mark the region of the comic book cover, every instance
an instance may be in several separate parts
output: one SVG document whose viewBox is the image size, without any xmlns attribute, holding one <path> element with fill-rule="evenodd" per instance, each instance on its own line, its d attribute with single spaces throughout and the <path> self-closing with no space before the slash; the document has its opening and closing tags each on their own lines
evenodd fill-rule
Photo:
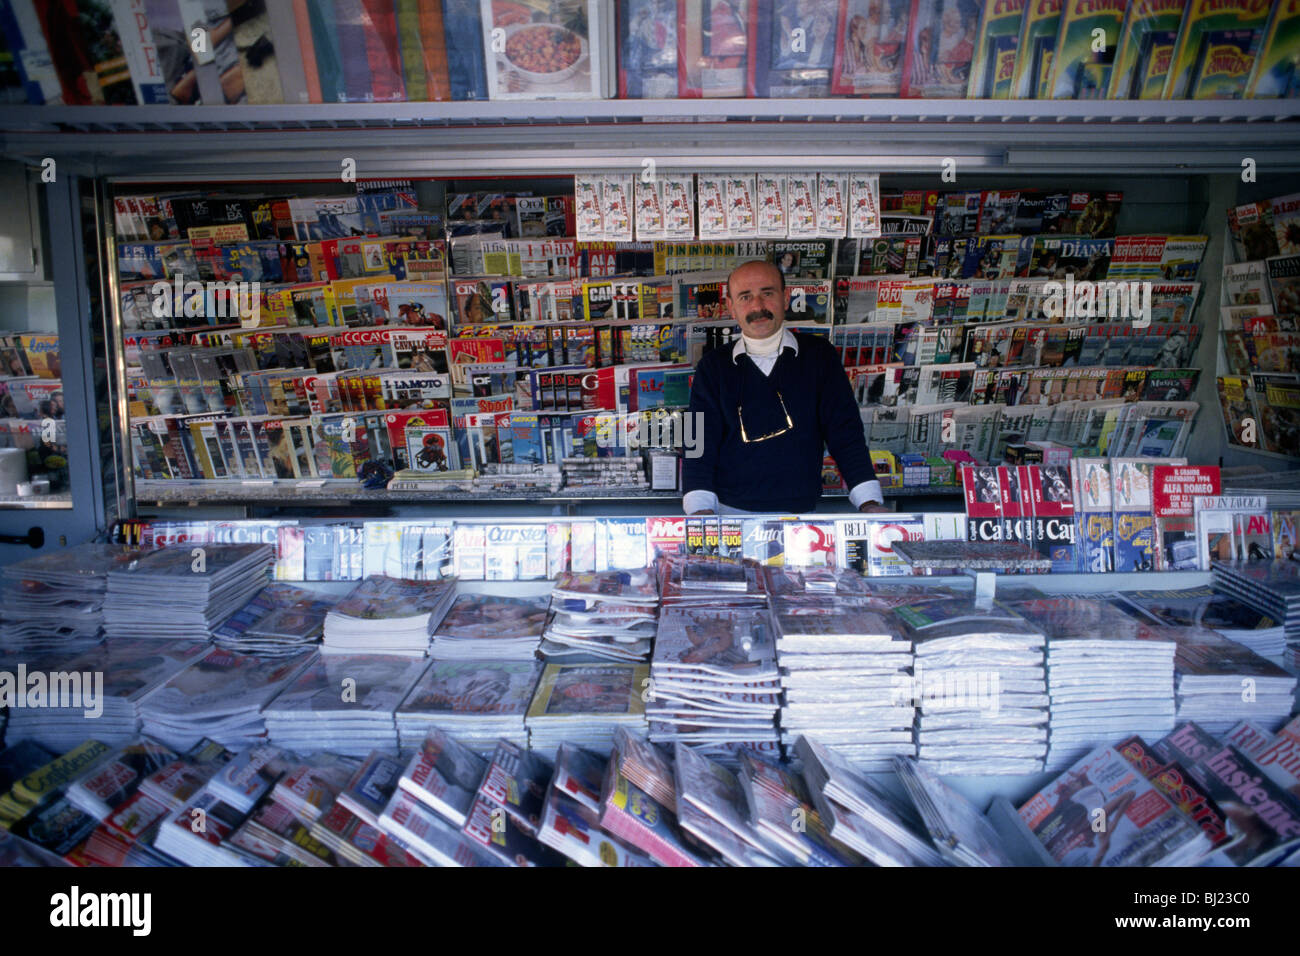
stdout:
<svg viewBox="0 0 1300 956">
<path fill-rule="evenodd" d="M 974 99 L 996 98 L 1001 99 L 1010 98 L 1018 43 L 1026 8 L 1026 0 L 983 0 L 983 10 L 971 65 L 967 97 Z"/>
<path fill-rule="evenodd" d="M 753 4 L 757 21 L 756 42 L 753 60 L 753 95 L 759 97 L 787 98 L 792 97 L 824 97 L 830 93 L 830 76 L 835 54 L 839 5 L 838 0 L 774 0 L 769 3 Z"/>
<path fill-rule="evenodd" d="M 1211 70 L 1216 68 L 1215 57 L 1234 60 L 1224 70 L 1224 76 L 1242 89 L 1253 64 L 1254 56 L 1268 23 L 1270 4 L 1267 0 L 1190 0 L 1183 18 L 1162 97 L 1168 99 L 1205 98 L 1197 95 L 1198 79 L 1208 57 Z M 1248 31 L 1252 36 L 1245 40 L 1242 36 L 1228 37 L 1229 32 Z M 1249 49 L 1249 61 L 1243 63 L 1242 45 Z M 1210 76 L 1207 88 L 1214 89 L 1214 77 Z"/>
<path fill-rule="evenodd" d="M 605 95 L 604 80 L 606 46 L 604 42 L 606 5 L 593 0 L 547 0 L 524 5 L 508 0 L 482 0 L 484 51 L 490 99 L 599 99 Z"/>
<path fill-rule="evenodd" d="M 1048 98 L 1047 80 L 1050 76 L 1063 3 L 1059 0 L 1028 0 L 1021 26 L 1009 96 L 1015 99 Z"/>
<path fill-rule="evenodd" d="M 1051 99 L 1104 99 L 1110 87 L 1111 76 L 1128 6 L 1127 0 L 1064 0 L 1049 85 Z M 1102 49 L 1099 53 L 1096 48 L 1100 42 Z M 1099 39 L 1096 30 L 1103 31 Z"/>
<path fill-rule="evenodd" d="M 1161 98 L 1182 19 L 1188 0 L 1133 0 L 1128 5 L 1127 17 L 1119 39 L 1108 91 L 1108 99 L 1156 99 Z"/>
<path fill-rule="evenodd" d="M 1206 34 L 1198 59 L 1193 69 L 1193 76 L 1189 97 L 1195 99 L 1242 99 L 1262 36 L 1261 30 L 1235 30 L 1213 31 Z"/>
<path fill-rule="evenodd" d="M 971 80 L 971 68 L 979 29 L 981 9 L 978 0 L 916 0 L 909 28 L 900 94 L 905 97 L 965 99 Z"/>
<path fill-rule="evenodd" d="M 831 90 L 834 95 L 895 97 L 899 95 L 906 52 L 906 41 L 912 5 L 910 0 L 845 0 L 840 6 L 836 37 L 835 53 L 831 76 Z"/>
<path fill-rule="evenodd" d="M 1271 17 L 1246 87 L 1246 97 L 1252 99 L 1300 97 L 1300 75 L 1295 52 L 1300 49 L 1300 0 L 1280 0 L 1273 4 Z"/>
</svg>

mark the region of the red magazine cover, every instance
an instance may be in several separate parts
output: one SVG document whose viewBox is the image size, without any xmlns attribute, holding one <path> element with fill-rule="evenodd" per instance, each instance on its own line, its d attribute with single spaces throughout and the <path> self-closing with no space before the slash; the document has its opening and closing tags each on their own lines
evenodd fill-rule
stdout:
<svg viewBox="0 0 1300 956">
<path fill-rule="evenodd" d="M 975 466 L 961 469 L 961 475 L 966 507 L 968 541 L 1002 541 L 1001 510 L 1001 490 L 997 466 Z"/>
</svg>

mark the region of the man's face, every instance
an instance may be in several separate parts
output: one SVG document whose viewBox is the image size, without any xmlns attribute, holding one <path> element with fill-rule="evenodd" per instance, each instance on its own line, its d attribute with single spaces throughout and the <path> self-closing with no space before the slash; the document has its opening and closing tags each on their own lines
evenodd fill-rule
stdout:
<svg viewBox="0 0 1300 956">
<path fill-rule="evenodd" d="M 764 339 L 780 333 L 785 316 L 785 295 L 779 270 L 770 263 L 748 263 L 732 273 L 728 288 L 727 305 L 731 315 L 739 324 L 744 334 L 756 339 Z"/>
</svg>

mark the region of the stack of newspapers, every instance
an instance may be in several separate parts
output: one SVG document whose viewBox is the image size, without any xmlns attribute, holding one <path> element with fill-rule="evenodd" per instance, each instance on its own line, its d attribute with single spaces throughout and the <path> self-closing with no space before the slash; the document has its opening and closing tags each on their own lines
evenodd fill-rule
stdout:
<svg viewBox="0 0 1300 956">
<path fill-rule="evenodd" d="M 362 757 L 377 749 L 395 751 L 398 743 L 394 714 L 428 663 L 400 655 L 348 655 L 319 655 L 297 678 L 266 706 L 263 712 L 270 741 L 286 750 L 302 752 L 322 749 L 340 755 Z"/>
<path fill-rule="evenodd" d="M 781 739 L 790 748 L 802 733 L 837 748 L 840 753 L 868 772 L 888 771 L 893 756 L 915 754 L 912 726 L 915 711 L 909 690 L 913 646 L 884 615 L 863 606 L 817 595 L 804 597 L 778 596 L 774 598 L 777 650 L 785 701 L 780 712 Z"/>
<path fill-rule="evenodd" d="M 119 545 L 87 543 L 8 564 L 0 570 L 0 651 L 13 650 L 28 653 L 50 650 L 72 655 L 100 642 L 108 577 L 111 570 L 122 567 L 139 556 L 139 552 Z"/>
<path fill-rule="evenodd" d="M 453 735 L 468 748 L 484 756 L 491 754 L 500 737 L 525 748 L 529 744 L 525 720 L 542 665 L 536 661 L 458 660 L 431 662 L 395 714 L 400 748 L 405 752 L 419 747 L 432 728 L 440 728 Z"/>
<path fill-rule="evenodd" d="M 511 597 L 482 594 L 463 594 L 457 597 L 441 621 L 433 629 L 429 651 L 431 657 L 441 660 L 476 659 L 517 660 L 533 660 L 540 644 L 548 613 L 549 600 L 545 597 Z"/>
<path fill-rule="evenodd" d="M 232 750 L 241 750 L 263 739 L 266 732 L 262 711 L 266 704 L 282 691 L 315 656 L 315 652 L 306 652 L 295 658 L 265 661 L 252 656 L 235 654 L 220 648 L 214 648 L 175 674 L 144 700 L 141 706 L 142 732 L 177 750 L 188 750 L 205 736 Z"/>
<path fill-rule="evenodd" d="M 1018 614 L 1001 606 L 983 607 L 967 596 L 898 607 L 892 613 L 915 648 L 912 696 L 917 708 L 917 756 L 941 775 L 1029 774 L 1041 771 L 1047 750 L 1048 699 L 1044 663 L 1044 634 Z"/>
<path fill-rule="evenodd" d="M 802 763 L 805 781 L 823 820 L 827 823 L 831 837 L 856 851 L 876 866 L 941 866 L 944 860 L 931 842 L 922 820 L 910 803 L 900 800 L 856 770 L 848 760 L 834 751 L 806 737 L 800 737 L 794 749 Z"/>
<path fill-rule="evenodd" d="M 659 600 L 652 568 L 631 570 L 560 574 L 551 595 L 552 619 L 545 632 L 540 651 L 548 661 L 600 661 L 642 662 L 649 658 Z"/>
<path fill-rule="evenodd" d="M 325 616 L 323 653 L 401 654 L 417 657 L 424 657 L 429 649 L 430 635 L 455 598 L 455 582 L 449 579 L 417 581 L 373 575 L 363 580 Z"/>
<path fill-rule="evenodd" d="M 1099 597 L 1048 596 L 1009 602 L 1009 606 L 1047 634 L 1046 655 L 1050 717 L 1046 770 L 1059 772 L 1098 747 L 1135 733 L 1155 740 L 1170 731 L 1175 723 L 1174 660 L 1176 645 L 1168 628 L 1155 627 L 1138 621 Z"/>
<path fill-rule="evenodd" d="M 69 661 L 61 655 L 47 669 L 38 657 L 2 667 L 17 677 L 22 688 L 30 685 L 23 672 L 60 671 L 59 688 L 52 687 L 43 707 L 11 707 L 7 733 L 10 740 L 30 739 L 60 754 L 70 750 L 90 737 L 107 744 L 124 744 L 140 734 L 142 702 L 155 690 L 211 649 L 208 645 L 195 642 L 121 639 L 104 643 Z"/>
<path fill-rule="evenodd" d="M 170 639 L 209 640 L 222 622 L 245 604 L 267 584 L 275 553 L 268 544 L 207 544 L 195 547 L 165 548 L 142 554 L 128 564 L 109 572 L 104 608 L 104 633 L 109 637 L 144 637 Z"/>
<path fill-rule="evenodd" d="M 616 728 L 621 727 L 643 735 L 648 731 L 645 706 L 650 693 L 649 667 L 645 664 L 611 663 L 587 664 L 547 664 L 526 713 L 530 748 L 548 760 L 554 760 L 560 744 L 567 742 L 602 753 L 611 750 Z"/>
<path fill-rule="evenodd" d="M 651 739 L 666 744 L 681 742 L 696 746 L 705 754 L 734 759 L 734 750 L 741 746 L 774 749 L 778 739 L 775 721 L 781 690 L 770 618 L 766 612 L 749 609 L 714 609 L 682 607 L 664 611 L 660 619 L 650 671 L 652 693 L 646 704 Z"/>
</svg>

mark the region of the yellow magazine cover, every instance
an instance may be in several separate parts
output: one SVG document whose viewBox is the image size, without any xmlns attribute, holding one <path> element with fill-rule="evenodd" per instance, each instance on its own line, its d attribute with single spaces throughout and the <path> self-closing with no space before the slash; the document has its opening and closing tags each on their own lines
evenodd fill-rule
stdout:
<svg viewBox="0 0 1300 956">
<path fill-rule="evenodd" d="M 371 286 L 378 283 L 396 281 L 391 273 L 361 278 L 333 280 L 325 290 L 325 303 L 330 319 L 329 325 L 350 326 L 360 324 L 357 301 L 357 289 L 362 286 Z"/>
<path fill-rule="evenodd" d="M 1049 66 L 1056 42 L 1063 3 L 1059 0 L 1029 0 L 1026 6 L 1015 56 L 1015 63 L 1011 83 L 1010 97 L 1014 99 L 1038 98 L 1045 66 Z"/>
<path fill-rule="evenodd" d="M 1238 89 L 1237 98 L 1241 95 L 1255 54 L 1268 23 L 1270 0 L 1189 0 L 1175 47 L 1171 66 L 1162 95 L 1164 99 L 1215 98 L 1230 96 L 1233 88 Z M 1247 56 L 1251 62 L 1244 64 L 1246 74 L 1238 75 Z"/>
<path fill-rule="evenodd" d="M 1127 16 L 1116 53 L 1108 94 L 1110 99 L 1157 99 L 1161 97 L 1188 0 L 1134 0 L 1129 4 Z"/>
<path fill-rule="evenodd" d="M 1269 24 L 1246 89 L 1246 98 L 1287 98 L 1300 97 L 1300 0 L 1279 0 L 1275 3 Z"/>
<path fill-rule="evenodd" d="M 1007 99 L 1010 95 L 1016 52 L 1027 0 L 984 0 L 980 29 L 972 62 L 967 96 L 974 99 L 983 98 Z"/>
<path fill-rule="evenodd" d="M 55 334 L 22 333 L 18 337 L 18 344 L 23 350 L 32 373 L 40 378 L 53 379 L 61 378 L 61 370 L 59 350 L 59 337 Z"/>
<path fill-rule="evenodd" d="M 1048 97 L 1056 99 L 1101 99 L 1107 95 L 1129 0 L 1065 0 L 1061 14 L 1058 34 L 1053 55 Z M 1097 30 L 1103 31 L 1100 37 L 1095 34 Z"/>
</svg>

